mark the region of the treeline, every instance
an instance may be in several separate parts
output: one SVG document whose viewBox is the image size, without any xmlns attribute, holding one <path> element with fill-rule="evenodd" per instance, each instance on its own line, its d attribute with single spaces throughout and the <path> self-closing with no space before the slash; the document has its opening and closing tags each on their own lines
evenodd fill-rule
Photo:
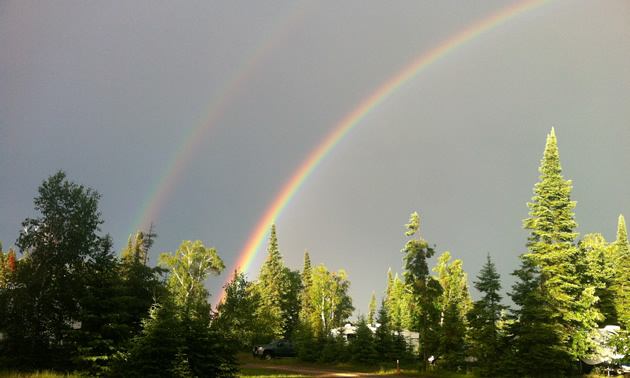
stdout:
<svg viewBox="0 0 630 378">
<path fill-rule="evenodd" d="M 356 310 L 348 293 L 350 281 L 344 270 L 332 271 L 322 265 L 313 266 L 306 250 L 302 270 L 291 270 L 282 263 L 275 226 L 271 225 L 267 257 L 256 280 L 249 281 L 243 272 L 235 271 L 217 308 L 212 309 L 204 282 L 209 274 L 219 274 L 226 268 L 214 248 L 205 248 L 200 241 L 183 243 L 175 253 L 160 254 L 158 267 L 148 267 L 148 254 L 157 235 L 153 227 L 132 237 L 118 258 L 109 235 L 100 236 L 102 222 L 98 208 L 99 193 L 69 181 L 61 171 L 42 183 L 34 206 L 42 216 L 24 221 L 16 244 L 23 257 L 17 258 L 14 248 L 0 254 L 0 369 L 77 371 L 94 376 L 232 376 L 238 373 L 237 351 L 251 352 L 252 345 L 286 337 L 298 340 L 300 360 L 315 362 L 353 362 L 365 364 L 398 361 L 427 370 L 431 365 L 443 370 L 466 371 L 478 376 L 559 376 L 575 374 L 578 359 L 597 355 L 602 347 L 594 340 L 599 327 L 618 324 L 622 329 L 609 343 L 623 354 L 628 353 L 630 316 L 630 252 L 624 218 L 620 215 L 616 241 L 608 244 L 600 234 L 588 234 L 578 241 L 570 181 L 563 179 L 554 129 L 548 136 L 528 218 L 523 222 L 530 234 L 509 294 L 516 308 L 503 305 L 501 279 L 490 256 L 472 284 L 481 296 L 476 302 L 470 298 L 468 279 L 460 260 L 452 260 L 450 252 L 444 252 L 430 271 L 428 261 L 437 251 L 421 235 L 419 214 L 412 213 L 407 229 L 408 240 L 402 251 L 404 265 L 402 275 L 387 272 L 387 287 L 378 309 L 374 292 L 366 316 L 359 316 L 354 337 L 347 343 L 338 331 Z M 409 329 L 418 335 L 415 341 L 403 336 Z"/>
<path fill-rule="evenodd" d="M 234 376 L 239 368 L 234 349 L 222 331 L 213 326 L 214 317 L 204 282 L 209 274 L 217 274 L 225 268 L 214 248 L 205 248 L 201 242 L 183 242 L 177 252 L 160 254 L 158 267 L 148 267 L 148 253 L 157 235 L 152 227 L 146 232 L 138 232 L 118 258 L 112 247 L 110 235 L 100 235 L 102 222 L 98 208 L 99 193 L 67 180 L 64 172 L 58 172 L 43 182 L 34 203 L 41 217 L 25 219 L 16 245 L 24 256 L 18 260 L 14 248 L 0 254 L 0 370 L 78 372 L 90 376 L 143 377 L 150 376 L 211 377 Z"/>
</svg>

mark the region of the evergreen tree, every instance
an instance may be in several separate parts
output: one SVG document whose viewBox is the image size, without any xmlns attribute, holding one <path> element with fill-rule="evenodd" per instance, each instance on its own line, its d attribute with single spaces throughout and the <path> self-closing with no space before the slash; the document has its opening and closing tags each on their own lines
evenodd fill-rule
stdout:
<svg viewBox="0 0 630 378">
<path fill-rule="evenodd" d="M 376 349 L 379 356 L 379 360 L 385 362 L 391 362 L 395 360 L 402 360 L 405 356 L 402 354 L 397 354 L 394 342 L 393 332 L 390 326 L 386 307 L 384 301 L 382 301 L 376 321 L 379 324 L 374 333 L 374 336 L 376 344 Z"/>
<path fill-rule="evenodd" d="M 583 286 L 595 287 L 595 296 L 600 299 L 594 305 L 603 316 L 599 324 L 602 327 L 606 325 L 618 324 L 618 318 L 616 310 L 617 291 L 614 287 L 615 273 L 616 266 L 613 246 L 609 246 L 601 234 L 586 234 L 579 244 L 580 253 L 587 262 L 587 269 L 581 275 Z"/>
<path fill-rule="evenodd" d="M 626 329 L 630 329 L 630 245 L 628 240 L 626 224 L 623 215 L 619 215 L 617 238 L 611 248 L 613 252 L 615 267 L 613 285 L 613 290 L 617 293 L 615 302 L 616 312 L 618 316 L 619 323 Z"/>
<path fill-rule="evenodd" d="M 376 310 L 376 305 L 375 292 L 373 292 L 369 304 L 369 308 L 367 321 L 369 325 L 373 325 L 374 323 L 374 318 Z"/>
<path fill-rule="evenodd" d="M 530 218 L 524 220 L 525 228 L 531 230 L 527 245 L 529 252 L 521 256 L 522 261 L 529 261 L 538 268 L 538 289 L 541 301 L 538 305 L 550 308 L 550 326 L 560 329 L 562 333 L 557 348 L 567 348 L 568 354 L 574 358 L 588 354 L 592 349 L 591 334 L 602 316 L 593 305 L 597 300 L 594 294 L 595 287 L 584 287 L 580 274 L 587 269 L 585 259 L 573 242 L 578 234 L 574 231 L 577 226 L 573 212 L 576 202 L 570 200 L 571 180 L 563 180 L 554 128 L 548 136 L 540 170 L 540 182 L 535 185 L 533 203 L 528 203 Z"/>
<path fill-rule="evenodd" d="M 468 335 L 472 349 L 470 354 L 476 358 L 478 363 L 475 373 L 480 376 L 495 377 L 501 375 L 500 362 L 503 348 L 501 348 L 502 336 L 500 332 L 501 313 L 508 308 L 500 303 L 503 297 L 499 294 L 501 290 L 500 276 L 488 253 L 486 262 L 473 284 L 482 296 L 480 300 L 476 301 L 467 316 L 470 326 Z"/>
<path fill-rule="evenodd" d="M 523 260 L 520 268 L 513 273 L 517 278 L 517 282 L 512 286 L 512 291 L 509 295 L 518 307 L 512 311 L 514 321 L 507 326 L 508 331 L 507 342 L 509 349 L 503 350 L 504 356 L 501 367 L 502 375 L 520 377 L 524 376 L 547 377 L 557 377 L 571 374 L 574 367 L 572 363 L 573 359 L 568 348 L 565 344 L 566 337 L 562 329 L 558 326 L 556 310 L 547 304 L 547 300 L 540 288 L 540 271 L 531 260 Z"/>
<path fill-rule="evenodd" d="M 414 300 L 417 310 L 419 324 L 418 328 L 420 332 L 421 357 L 423 362 L 422 369 L 426 372 L 428 359 L 430 353 L 429 349 L 434 350 L 436 342 L 436 335 L 431 332 L 437 328 L 431 326 L 434 320 L 436 301 L 441 292 L 440 284 L 429 275 L 429 271 L 427 259 L 433 256 L 436 251 L 422 238 L 419 226 L 419 217 L 417 213 L 413 213 L 410 219 L 410 223 L 406 225 L 408 230 L 406 236 L 412 236 L 418 232 L 418 237 L 414 239 L 409 240 L 402 252 L 406 254 L 404 258 L 405 264 L 405 270 L 404 275 L 406 284 L 409 285 L 414 295 Z"/>
<path fill-rule="evenodd" d="M 368 326 L 366 319 L 361 315 L 358 320 L 356 333 L 349 343 L 350 352 L 352 361 L 356 363 L 368 365 L 374 365 L 379 359 L 376 347 L 376 343 L 372 332 Z"/>
<path fill-rule="evenodd" d="M 450 370 L 457 370 L 463 363 L 462 348 L 466 331 L 466 315 L 472 305 L 469 292 L 466 273 L 463 272 L 461 260 L 456 260 L 449 264 L 451 257 L 449 251 L 440 256 L 437 266 L 432 270 L 438 273 L 437 279 L 441 285 L 442 292 L 438 299 L 440 306 L 440 339 L 439 346 L 440 366 Z"/>
<path fill-rule="evenodd" d="M 287 337 L 295 330 L 299 321 L 300 303 L 302 286 L 300 274 L 285 267 L 278 246 L 275 224 L 272 223 L 268 247 L 268 257 L 260 271 L 257 286 L 260 296 L 261 304 L 256 313 L 258 320 L 265 325 L 268 333 L 265 339 Z M 257 340 L 265 343 L 270 340 Z"/>
<path fill-rule="evenodd" d="M 312 311 L 311 302 L 309 295 L 312 284 L 312 268 L 310 258 L 307 250 L 305 250 L 304 255 L 304 262 L 301 274 L 302 287 L 301 298 L 301 305 L 300 318 L 302 322 L 306 322 L 310 319 Z"/>
</svg>

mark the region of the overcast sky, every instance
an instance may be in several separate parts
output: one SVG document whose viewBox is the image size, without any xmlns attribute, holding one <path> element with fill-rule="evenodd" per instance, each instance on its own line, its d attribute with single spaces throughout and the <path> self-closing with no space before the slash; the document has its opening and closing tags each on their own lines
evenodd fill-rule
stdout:
<svg viewBox="0 0 630 378">
<path fill-rule="evenodd" d="M 6 250 L 18 237 L 22 220 L 37 215 L 32 202 L 42 181 L 59 170 L 67 171 L 69 179 L 100 191 L 103 232 L 111 234 L 119 254 L 130 234 L 154 221 L 159 235 L 150 257 L 154 265 L 159 253 L 175 251 L 183 240 L 200 240 L 208 247 L 214 246 L 228 267 L 220 277 L 209 279 L 208 286 L 215 300 L 262 215 L 308 156 L 341 121 L 383 85 L 417 59 L 464 30 L 520 1 L 180 1 L 44 1 L 0 1 L 0 237 Z M 555 126 L 564 178 L 572 180 L 580 235 L 599 233 L 614 242 L 619 214 L 630 215 L 630 5 L 627 0 L 595 1 L 555 1 L 539 5 L 462 44 L 400 87 L 356 125 L 312 173 L 276 222 L 279 247 L 287 267 L 301 269 L 306 248 L 313 264 L 347 271 L 357 313 L 366 313 L 373 290 L 379 301 L 386 286 L 387 268 L 402 275 L 405 226 L 412 212 L 419 212 L 423 238 L 437 246 L 438 255 L 449 250 L 454 259 L 462 259 L 471 287 L 489 252 L 501 273 L 505 293 L 510 290 L 528 234 L 523 228 L 548 133 Z M 247 277 L 255 280 L 266 253 L 264 244 Z"/>
</svg>

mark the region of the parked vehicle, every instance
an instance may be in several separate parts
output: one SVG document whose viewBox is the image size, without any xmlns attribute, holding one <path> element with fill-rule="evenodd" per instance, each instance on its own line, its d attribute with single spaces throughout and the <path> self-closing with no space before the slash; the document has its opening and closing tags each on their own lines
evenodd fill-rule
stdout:
<svg viewBox="0 0 630 378">
<path fill-rule="evenodd" d="M 253 349 L 253 356 L 268 360 L 275 358 L 297 357 L 297 349 L 294 344 L 292 340 L 286 339 L 281 339 L 279 340 L 275 340 L 268 344 L 256 345 Z"/>
</svg>

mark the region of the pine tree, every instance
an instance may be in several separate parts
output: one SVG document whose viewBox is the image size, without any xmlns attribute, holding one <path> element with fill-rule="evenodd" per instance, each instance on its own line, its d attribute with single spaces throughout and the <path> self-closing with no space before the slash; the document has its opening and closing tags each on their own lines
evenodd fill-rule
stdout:
<svg viewBox="0 0 630 378">
<path fill-rule="evenodd" d="M 616 308 L 617 294 L 617 290 L 614 286 L 616 265 L 615 248 L 607 243 L 601 234 L 586 234 L 579 244 L 580 253 L 586 261 L 586 270 L 581 274 L 584 286 L 591 286 L 595 288 L 595 296 L 599 298 L 595 306 L 602 315 L 602 319 L 599 324 L 602 327 L 606 325 L 619 324 Z"/>
<path fill-rule="evenodd" d="M 438 299 L 440 307 L 440 341 L 439 345 L 440 365 L 448 369 L 457 370 L 463 363 L 462 347 L 465 343 L 464 341 L 466 326 L 466 315 L 472 305 L 469 292 L 466 273 L 464 273 L 461 260 L 456 260 L 449 264 L 451 257 L 449 251 L 440 256 L 437 266 L 432 270 L 438 273 L 437 279 L 442 288 L 442 292 Z"/>
<path fill-rule="evenodd" d="M 301 274 L 302 287 L 303 287 L 301 294 L 301 305 L 300 318 L 303 323 L 307 323 L 311 317 L 312 313 L 311 301 L 310 296 L 310 289 L 312 285 L 312 268 L 310 258 L 307 250 L 305 250 L 304 255 L 304 262 Z"/>
<path fill-rule="evenodd" d="M 613 289 L 617 294 L 615 302 L 619 323 L 626 329 L 630 329 L 630 245 L 628 240 L 626 224 L 623 215 L 620 215 L 618 223 L 617 240 L 613 243 L 612 248 L 614 256 L 615 267 L 615 271 L 613 283 Z"/>
<path fill-rule="evenodd" d="M 374 323 L 374 317 L 376 310 L 376 305 L 375 292 L 373 292 L 371 298 L 369 305 L 369 308 L 367 321 L 369 325 L 373 325 Z"/>
<path fill-rule="evenodd" d="M 417 213 L 413 213 L 410 219 L 410 223 L 406 225 L 407 230 L 406 235 L 410 237 L 417 233 L 419 237 L 409 240 L 402 252 L 406 254 L 404 257 L 405 265 L 405 273 L 404 271 L 405 282 L 412 290 L 419 320 L 419 327 L 421 343 L 421 353 L 423 364 L 423 371 L 426 371 L 430 348 L 435 348 L 435 335 L 430 334 L 436 327 L 431 326 L 435 309 L 436 301 L 441 291 L 439 283 L 430 276 L 427 260 L 434 255 L 435 251 L 422 237 L 419 226 L 419 217 Z"/>
<path fill-rule="evenodd" d="M 536 317 L 538 321 L 547 321 L 547 326 L 560 331 L 560 336 L 555 347 L 566 352 L 570 359 L 587 354 L 592 347 L 590 343 L 590 333 L 594 330 L 601 315 L 593 305 L 598 300 L 594 295 L 595 287 L 584 287 L 580 275 L 587 264 L 574 242 L 578 234 L 574 231 L 577 226 L 572 212 L 577 202 L 570 200 L 571 180 L 563 180 L 554 128 L 548 136 L 540 169 L 540 182 L 535 185 L 532 203 L 528 203 L 530 218 L 524 220 L 524 227 L 531 231 L 526 245 L 529 251 L 521 256 L 522 265 L 525 270 L 535 267 L 537 283 L 536 292 L 529 292 L 537 301 L 525 300 L 521 302 L 526 306 L 533 305 L 547 309 L 548 318 Z M 531 309 L 522 309 L 521 315 L 526 313 Z"/>
<path fill-rule="evenodd" d="M 286 324 L 285 315 L 282 310 L 283 304 L 283 299 L 287 294 L 286 282 L 287 282 L 286 270 L 278 246 L 278 240 L 276 234 L 276 225 L 272 223 L 269 238 L 269 244 L 267 248 L 267 259 L 260 269 L 257 287 L 260 294 L 261 304 L 257 312 L 259 321 L 266 324 L 266 328 L 269 333 L 267 337 L 276 338 L 283 337 Z"/>
<path fill-rule="evenodd" d="M 499 363 L 502 350 L 500 328 L 501 314 L 508 307 L 500 304 L 502 299 L 500 293 L 501 289 L 500 276 L 488 253 L 486 263 L 482 268 L 473 285 L 482 295 L 481 299 L 475 302 L 472 309 L 467 315 L 469 322 L 470 330 L 468 335 L 472 349 L 471 354 L 478 360 L 476 375 L 492 377 L 501 375 Z"/>
</svg>

